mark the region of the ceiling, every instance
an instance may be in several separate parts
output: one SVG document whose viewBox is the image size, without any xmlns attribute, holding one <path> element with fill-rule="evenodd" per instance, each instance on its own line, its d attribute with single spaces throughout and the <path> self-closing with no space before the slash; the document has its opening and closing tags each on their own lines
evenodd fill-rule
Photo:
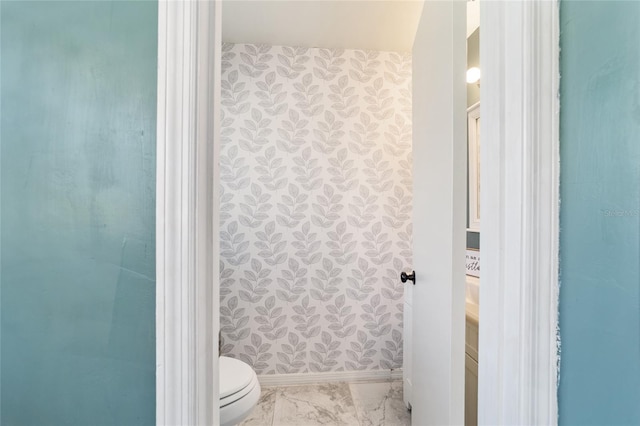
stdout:
<svg viewBox="0 0 640 426">
<path fill-rule="evenodd" d="M 423 0 L 223 0 L 222 21 L 222 36 L 224 42 L 311 47 L 362 49 L 405 52 L 411 51 L 423 6 Z M 467 0 L 467 38 L 479 25 L 479 0 Z"/>
<path fill-rule="evenodd" d="M 411 51 L 423 5 L 422 0 L 391 0 L 383 1 L 361 0 L 299 0 L 295 1 L 253 0 L 224 0 L 222 14 L 222 36 L 224 42 L 331 48 L 343 48 L 406 52 Z"/>
</svg>

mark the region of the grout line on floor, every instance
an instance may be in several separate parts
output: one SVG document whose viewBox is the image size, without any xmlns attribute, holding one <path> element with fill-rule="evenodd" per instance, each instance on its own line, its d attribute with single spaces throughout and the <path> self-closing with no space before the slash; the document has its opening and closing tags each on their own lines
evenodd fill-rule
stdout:
<svg viewBox="0 0 640 426">
<path fill-rule="evenodd" d="M 360 413 L 358 409 L 358 405 L 356 404 L 352 389 L 352 384 L 353 383 L 349 382 L 347 384 L 354 408 L 354 409 L 358 423 L 358 425 L 362 425 L 362 422 Z"/>
</svg>

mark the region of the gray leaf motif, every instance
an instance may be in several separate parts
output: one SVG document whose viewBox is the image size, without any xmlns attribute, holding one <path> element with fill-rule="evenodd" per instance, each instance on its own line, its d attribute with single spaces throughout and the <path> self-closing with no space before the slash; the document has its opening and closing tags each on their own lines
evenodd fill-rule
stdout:
<svg viewBox="0 0 640 426">
<path fill-rule="evenodd" d="M 392 332 L 392 340 L 385 341 L 385 348 L 380 349 L 383 357 L 380 361 L 380 369 L 394 369 L 402 367 L 403 355 L 403 343 L 402 334 L 399 330 L 395 329 Z"/>
<path fill-rule="evenodd" d="M 370 81 L 372 77 L 378 73 L 377 69 L 380 65 L 380 61 L 376 59 L 379 55 L 379 52 L 371 51 L 354 51 L 355 58 L 352 58 L 350 62 L 352 68 L 349 72 L 349 76 L 353 79 L 362 83 L 366 83 Z"/>
<path fill-rule="evenodd" d="M 287 315 L 282 314 L 284 308 L 275 306 L 275 296 L 269 296 L 265 301 L 263 306 L 257 306 L 255 309 L 258 315 L 253 318 L 256 323 L 261 325 L 257 328 L 268 340 L 276 340 L 282 338 L 287 334 L 288 328 L 285 324 L 286 323 Z"/>
<path fill-rule="evenodd" d="M 273 266 L 284 263 L 287 260 L 288 254 L 285 250 L 287 242 L 282 240 L 283 234 L 276 231 L 275 220 L 267 223 L 263 231 L 256 232 L 255 236 L 257 237 L 258 241 L 254 242 L 254 246 L 260 250 L 257 255 L 263 258 L 268 265 Z"/>
<path fill-rule="evenodd" d="M 364 112 L 360 114 L 360 123 L 354 123 L 354 130 L 350 131 L 349 133 L 351 141 L 348 145 L 350 151 L 354 154 L 361 156 L 367 155 L 371 150 L 377 146 L 377 142 L 380 136 L 380 133 L 376 131 L 380 125 L 376 121 L 372 121 L 370 115 Z"/>
<path fill-rule="evenodd" d="M 249 336 L 251 330 L 247 326 L 250 317 L 248 315 L 244 315 L 246 309 L 238 307 L 238 298 L 234 296 L 228 299 L 226 306 L 221 304 L 220 313 L 221 332 L 225 337 L 235 341 L 239 341 L 244 339 Z"/>
<path fill-rule="evenodd" d="M 233 357 L 233 352 L 235 348 L 235 345 L 230 343 L 226 341 L 225 336 L 226 335 L 222 334 L 220 336 L 220 354 L 223 356 L 229 356 Z"/>
<path fill-rule="evenodd" d="M 398 271 L 410 270 L 412 265 L 406 265 L 405 262 L 397 258 L 393 258 L 393 268 L 389 268 L 386 270 L 386 274 L 382 279 L 384 287 L 380 289 L 382 296 L 387 300 L 399 300 L 402 298 L 404 291 L 404 287 L 399 278 Z"/>
<path fill-rule="evenodd" d="M 243 214 L 238 214 L 238 220 L 243 226 L 255 229 L 262 225 L 263 221 L 269 218 L 269 212 L 273 206 L 273 205 L 268 202 L 271 198 L 271 194 L 263 192 L 259 184 L 251 183 L 251 194 L 244 194 L 244 203 L 239 204 L 240 209 Z"/>
<path fill-rule="evenodd" d="M 413 193 L 413 186 L 412 165 L 413 161 L 411 152 L 410 150 L 405 159 L 399 160 L 398 165 L 398 175 L 401 177 L 400 182 L 406 189 L 409 193 Z"/>
<path fill-rule="evenodd" d="M 269 351 L 272 345 L 268 343 L 262 343 L 262 339 L 260 335 L 252 332 L 250 341 L 251 345 L 244 345 L 244 352 L 238 355 L 238 358 L 249 365 L 259 374 L 263 373 L 270 365 L 266 362 L 274 355 Z"/>
<path fill-rule="evenodd" d="M 235 191 L 243 189 L 249 185 L 250 179 L 246 176 L 249 172 L 249 166 L 245 164 L 245 159 L 241 157 L 237 157 L 238 153 L 238 149 L 236 146 L 232 146 L 222 153 L 220 161 L 220 180 L 230 189 Z"/>
<path fill-rule="evenodd" d="M 335 300 L 333 305 L 329 304 L 326 308 L 329 313 L 325 318 L 329 324 L 329 329 L 333 330 L 337 338 L 344 338 L 353 335 L 356 330 L 356 325 L 352 323 L 355 321 L 356 315 L 355 313 L 351 313 L 352 310 L 352 306 L 345 306 L 345 295 L 339 295 Z"/>
<path fill-rule="evenodd" d="M 320 319 L 320 315 L 315 313 L 317 308 L 309 305 L 310 301 L 308 296 L 305 296 L 302 300 L 300 305 L 294 305 L 292 308 L 295 313 L 292 317 L 292 321 L 296 324 L 295 329 L 300 332 L 304 338 L 308 339 L 319 335 L 321 327 L 317 325 Z"/>
<path fill-rule="evenodd" d="M 265 75 L 264 81 L 259 81 L 255 84 L 260 90 L 255 92 L 256 97 L 260 99 L 259 105 L 270 115 L 278 115 L 286 112 L 288 106 L 286 102 L 287 92 L 283 90 L 283 83 L 276 83 L 275 72 L 270 72 Z"/>
<path fill-rule="evenodd" d="M 349 86 L 349 77 L 345 75 L 339 78 L 338 83 L 329 86 L 332 93 L 328 96 L 329 100 L 332 101 L 331 108 L 341 117 L 346 119 L 347 118 L 355 117 L 361 109 L 358 105 L 359 97 L 354 86 Z"/>
<path fill-rule="evenodd" d="M 259 175 L 258 180 L 263 183 L 266 189 L 270 191 L 276 191 L 285 187 L 287 183 L 286 172 L 286 166 L 283 165 L 283 158 L 276 155 L 276 151 L 275 147 L 271 146 L 265 150 L 265 156 L 256 156 L 255 159 L 259 165 L 255 167 L 255 171 Z"/>
<path fill-rule="evenodd" d="M 276 290 L 276 295 L 279 300 L 291 303 L 296 302 L 301 295 L 305 293 L 305 288 L 307 284 L 307 269 L 300 267 L 300 263 L 291 257 L 288 262 L 288 268 L 281 271 L 282 276 L 277 278 L 277 281 L 281 289 Z"/>
<path fill-rule="evenodd" d="M 310 351 L 310 357 L 314 361 L 310 363 L 310 370 L 314 372 L 324 372 L 331 371 L 332 367 L 336 366 L 338 363 L 336 359 L 343 353 L 337 349 L 340 347 L 340 341 L 334 341 L 329 333 L 324 330 L 321 334 L 321 342 L 314 344 L 314 350 Z"/>
<path fill-rule="evenodd" d="M 412 199 L 411 195 L 405 193 L 401 186 L 394 186 L 394 196 L 387 197 L 387 201 L 384 206 L 384 210 L 386 214 L 383 218 L 383 222 L 385 225 L 394 229 L 398 229 L 404 226 L 406 222 L 410 220 L 412 209 Z"/>
<path fill-rule="evenodd" d="M 393 186 L 393 170 L 389 161 L 384 159 L 382 150 L 376 150 L 370 158 L 365 159 L 365 165 L 368 167 L 363 170 L 363 172 L 367 177 L 366 182 L 370 184 L 375 191 L 382 192 L 390 190 Z"/>
<path fill-rule="evenodd" d="M 238 223 L 235 221 L 229 223 L 226 230 L 220 230 L 220 255 L 225 258 L 228 263 L 234 266 L 237 266 L 248 262 L 250 258 L 250 254 L 246 252 L 249 246 L 249 241 L 245 241 L 245 234 L 238 232 Z"/>
<path fill-rule="evenodd" d="M 412 58 L 410 53 L 397 53 L 393 52 L 389 54 L 389 59 L 385 61 L 385 66 L 388 71 L 384 73 L 385 79 L 394 84 L 399 85 L 403 84 L 411 78 L 412 66 Z"/>
<path fill-rule="evenodd" d="M 232 136 L 237 130 L 234 125 L 235 121 L 235 117 L 227 115 L 223 108 L 221 112 L 220 131 L 220 136 L 221 146 L 223 149 L 229 146 L 232 142 Z"/>
<path fill-rule="evenodd" d="M 362 305 L 362 308 L 365 313 L 360 316 L 365 322 L 364 328 L 368 330 L 371 335 L 375 337 L 380 337 L 387 334 L 391 331 L 391 324 L 388 323 L 391 316 L 391 314 L 387 312 L 387 305 L 381 304 L 381 298 L 378 293 L 371 298 L 371 303 Z"/>
<path fill-rule="evenodd" d="M 412 264 L 412 253 L 413 255 L 412 246 L 412 223 L 409 219 L 405 227 L 405 231 L 398 232 L 398 236 L 400 240 L 396 244 L 400 250 L 398 254 L 404 258 L 407 263 L 407 268 L 410 268 Z"/>
<path fill-rule="evenodd" d="M 293 98 L 299 101 L 295 104 L 306 116 L 311 117 L 316 116 L 322 113 L 324 109 L 324 105 L 322 103 L 323 95 L 320 91 L 320 86 L 313 83 L 312 73 L 309 73 L 304 75 L 301 82 L 294 83 L 294 87 L 297 91 L 292 93 Z"/>
<path fill-rule="evenodd" d="M 336 148 L 342 144 L 341 138 L 345 135 L 345 132 L 341 130 L 344 125 L 344 122 L 336 120 L 334 114 L 328 110 L 324 112 L 325 121 L 318 121 L 318 128 L 313 131 L 314 135 L 314 139 L 312 142 L 312 146 L 314 150 L 321 154 L 331 154 Z"/>
<path fill-rule="evenodd" d="M 395 157 L 399 157 L 405 153 L 406 151 L 411 149 L 412 143 L 412 134 L 411 123 L 406 121 L 401 114 L 395 114 L 395 123 L 388 126 L 388 130 L 385 133 L 385 138 L 386 142 L 384 146 L 385 152 L 389 155 Z"/>
<path fill-rule="evenodd" d="M 346 350 L 346 353 L 349 360 L 345 363 L 347 370 L 364 370 L 374 362 L 372 357 L 376 355 L 377 351 L 374 348 L 376 340 L 368 340 L 366 333 L 360 330 L 357 333 L 357 341 L 350 343 L 351 350 Z"/>
<path fill-rule="evenodd" d="M 307 343 L 303 341 L 301 342 L 298 336 L 294 333 L 288 333 L 288 344 L 284 342 L 281 346 L 282 351 L 277 353 L 277 357 L 280 362 L 276 366 L 276 371 L 281 374 L 290 373 L 298 373 L 306 365 L 307 347 Z"/>
<path fill-rule="evenodd" d="M 363 98 L 369 105 L 366 109 L 373 113 L 374 117 L 379 120 L 388 119 L 392 117 L 394 113 L 393 102 L 393 98 L 389 89 L 384 88 L 384 83 L 382 78 L 378 78 L 374 80 L 373 85 L 365 87 L 365 91 L 369 94 Z"/>
<path fill-rule="evenodd" d="M 231 212 L 234 208 L 234 204 L 232 202 L 235 194 L 230 193 L 226 193 L 224 185 L 220 185 L 219 191 L 219 202 L 220 200 L 219 209 L 219 218 L 221 227 L 225 225 L 228 220 L 232 218 Z"/>
<path fill-rule="evenodd" d="M 312 223 L 317 226 L 324 228 L 328 228 L 333 225 L 336 220 L 340 218 L 339 212 L 343 210 L 344 205 L 339 203 L 343 197 L 341 194 L 336 194 L 334 188 L 329 185 L 324 185 L 323 195 L 318 195 L 316 198 L 317 203 L 312 203 L 312 209 L 314 213 L 311 217 Z"/>
<path fill-rule="evenodd" d="M 390 251 L 392 244 L 387 233 L 382 233 L 382 226 L 381 222 L 377 222 L 372 226 L 371 230 L 363 233 L 365 240 L 361 245 L 366 249 L 364 254 L 371 259 L 371 261 L 378 265 L 382 265 L 392 260 L 392 254 Z"/>
<path fill-rule="evenodd" d="M 294 79 L 298 77 L 300 73 L 306 70 L 305 64 L 310 58 L 305 55 L 309 48 L 299 47 L 294 48 L 283 46 L 282 49 L 282 54 L 277 55 L 280 64 L 277 68 L 278 74 L 289 79 Z"/>
<path fill-rule="evenodd" d="M 368 370 L 398 368 L 402 363 L 403 289 L 396 271 L 411 267 L 411 199 L 412 195 L 411 152 L 411 104 L 410 55 L 382 52 L 240 45 L 223 45 L 223 59 L 220 167 L 221 171 L 220 208 L 220 313 L 223 353 L 246 361 L 263 374 L 317 371 Z"/>
<path fill-rule="evenodd" d="M 274 56 L 268 53 L 271 49 L 271 47 L 267 45 L 250 45 L 248 44 L 244 46 L 245 51 L 240 53 L 240 57 L 242 62 L 239 66 L 240 73 L 253 78 L 257 78 L 261 76 L 263 72 L 269 68 L 268 64 Z"/>
<path fill-rule="evenodd" d="M 395 305 L 397 311 L 394 315 L 399 322 L 398 326 L 402 328 L 403 327 L 404 313 L 403 311 L 404 307 L 403 301 Z"/>
<path fill-rule="evenodd" d="M 281 150 L 287 153 L 296 153 L 306 142 L 305 138 L 309 134 L 309 130 L 305 128 L 309 123 L 309 121 L 305 119 L 300 119 L 299 113 L 294 110 L 289 110 L 289 120 L 283 120 L 280 127 L 277 131 L 279 137 L 276 142 L 277 147 Z"/>
<path fill-rule="evenodd" d="M 219 262 L 219 271 L 220 293 L 220 301 L 221 305 L 224 304 L 226 297 L 233 293 L 233 289 L 235 285 L 236 280 L 232 277 L 236 269 L 226 267 L 225 261 L 221 260 Z"/>
<path fill-rule="evenodd" d="M 268 294 L 268 289 L 273 279 L 270 278 L 271 270 L 264 268 L 259 260 L 253 258 L 250 263 L 251 265 L 251 270 L 244 270 L 244 277 L 239 279 L 240 284 L 242 288 L 239 292 L 239 296 L 241 300 L 254 304 L 260 302 L 265 295 Z"/>
<path fill-rule="evenodd" d="M 248 111 L 250 107 L 250 103 L 247 100 L 250 94 L 250 90 L 245 90 L 246 83 L 242 82 L 238 82 L 238 73 L 235 69 L 228 73 L 226 80 L 222 78 L 221 85 L 221 105 L 225 108 L 232 114 L 237 115 Z"/>
<path fill-rule="evenodd" d="M 263 149 L 264 146 L 269 143 L 269 139 L 267 138 L 273 131 L 270 127 L 272 120 L 270 119 L 263 118 L 262 112 L 258 109 L 254 108 L 251 111 L 251 119 L 244 120 L 244 127 L 239 128 L 242 136 L 239 140 L 238 146 L 244 150 L 252 153 L 256 153 Z"/>
<path fill-rule="evenodd" d="M 322 172 L 322 167 L 318 166 L 319 162 L 317 158 L 311 158 L 311 148 L 306 148 L 302 151 L 301 156 L 294 157 L 295 166 L 290 170 L 297 175 L 295 180 L 300 183 L 304 190 L 309 191 L 319 188 L 322 184 L 322 180 L 321 176 Z"/>
<path fill-rule="evenodd" d="M 332 81 L 338 74 L 342 72 L 342 66 L 346 60 L 340 57 L 344 54 L 344 49 L 317 49 L 318 54 L 313 58 L 316 65 L 314 68 L 314 75 L 318 78 L 327 81 Z"/>
<path fill-rule="evenodd" d="M 332 174 L 331 181 L 341 192 L 346 192 L 356 188 L 358 184 L 357 176 L 358 170 L 355 166 L 354 160 L 348 157 L 347 149 L 339 149 L 336 156 L 329 159 L 330 167 L 326 170 L 331 176 Z"/>
<path fill-rule="evenodd" d="M 234 44 L 230 43 L 222 43 L 221 54 L 221 74 L 224 76 L 227 71 L 233 66 L 232 61 L 236 56 L 236 53 L 233 52 Z"/>
<path fill-rule="evenodd" d="M 302 226 L 300 231 L 295 231 L 293 234 L 296 241 L 292 241 L 292 246 L 297 250 L 294 254 L 306 265 L 311 265 L 320 261 L 322 257 L 322 253 L 319 251 L 321 244 L 316 233 L 309 232 L 311 231 L 310 222 L 305 222 Z"/>
<path fill-rule="evenodd" d="M 402 88 L 398 91 L 400 96 L 396 99 L 400 107 L 399 111 L 404 115 L 406 119 L 410 121 L 412 117 L 412 100 L 411 85 L 409 82 L 408 88 Z"/>
<path fill-rule="evenodd" d="M 308 198 L 308 194 L 301 192 L 297 186 L 293 184 L 289 184 L 288 189 L 289 195 L 283 194 L 281 198 L 282 202 L 277 204 L 277 207 L 280 214 L 276 215 L 276 218 L 278 225 L 290 228 L 296 227 L 306 216 L 305 212 L 308 210 L 309 204 L 306 202 Z"/>
<path fill-rule="evenodd" d="M 325 257 L 322 261 L 322 265 L 323 269 L 316 269 L 316 277 L 312 277 L 311 280 L 313 288 L 310 290 L 310 294 L 313 299 L 326 302 L 332 299 L 335 294 L 339 292 L 339 287 L 343 280 L 340 276 L 342 269 L 333 267 L 333 263 Z"/>
<path fill-rule="evenodd" d="M 330 241 L 326 242 L 326 246 L 330 249 L 329 255 L 333 257 L 338 264 L 343 265 L 352 264 L 357 257 L 356 249 L 357 243 L 354 236 L 354 233 L 347 232 L 347 226 L 346 222 L 339 222 L 334 231 L 327 232 L 327 235 Z"/>
<path fill-rule="evenodd" d="M 360 229 L 368 227 L 373 220 L 377 217 L 375 213 L 379 208 L 377 201 L 379 197 L 375 195 L 371 195 L 368 187 L 364 185 L 360 185 L 359 190 L 359 196 L 354 196 L 351 203 L 349 205 L 350 216 L 347 218 L 350 225 Z"/>
<path fill-rule="evenodd" d="M 351 276 L 347 279 L 349 288 L 346 289 L 346 293 L 349 298 L 360 302 L 364 300 L 374 291 L 374 287 L 377 281 L 376 277 L 377 269 L 375 266 L 370 266 L 368 262 L 363 258 L 359 258 L 357 263 L 358 269 L 351 269 Z"/>
</svg>

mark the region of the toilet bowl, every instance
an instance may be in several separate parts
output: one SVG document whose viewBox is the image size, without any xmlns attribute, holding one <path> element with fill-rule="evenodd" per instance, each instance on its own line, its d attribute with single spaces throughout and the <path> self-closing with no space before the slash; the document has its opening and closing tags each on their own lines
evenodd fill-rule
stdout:
<svg viewBox="0 0 640 426">
<path fill-rule="evenodd" d="M 256 374 L 250 366 L 239 360 L 232 358 L 221 356 L 219 360 L 220 418 L 220 422 L 221 426 L 232 426 L 237 424 L 246 418 L 251 412 L 259 400 L 261 389 Z"/>
</svg>

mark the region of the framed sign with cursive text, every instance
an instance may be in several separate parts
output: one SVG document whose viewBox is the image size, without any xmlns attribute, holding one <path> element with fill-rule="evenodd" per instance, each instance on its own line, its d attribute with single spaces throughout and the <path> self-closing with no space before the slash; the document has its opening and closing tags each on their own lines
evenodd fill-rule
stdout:
<svg viewBox="0 0 640 426">
<path fill-rule="evenodd" d="M 480 276 L 480 253 L 478 250 L 466 249 L 466 273 L 467 275 L 479 278 Z"/>
</svg>

